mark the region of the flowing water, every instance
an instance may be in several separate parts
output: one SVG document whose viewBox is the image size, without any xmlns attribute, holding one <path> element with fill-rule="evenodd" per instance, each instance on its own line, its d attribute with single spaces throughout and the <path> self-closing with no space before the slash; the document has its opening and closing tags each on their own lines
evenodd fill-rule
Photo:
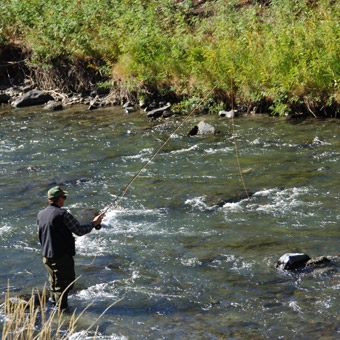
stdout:
<svg viewBox="0 0 340 340">
<path fill-rule="evenodd" d="M 171 134 L 183 118 L 177 117 L 161 122 L 148 122 L 144 113 L 125 114 L 118 108 L 108 108 L 89 112 L 83 107 L 75 107 L 59 112 L 47 112 L 38 107 L 13 110 L 3 106 L 1 116 L 0 211 L 1 215 L 0 236 L 0 282 L 2 301 L 9 284 L 12 294 L 26 293 L 35 287 L 42 288 L 47 280 L 37 236 L 36 213 L 47 205 L 46 194 L 50 187 L 61 184 L 68 193 L 67 208 L 80 219 L 84 219 L 89 209 L 102 209 L 115 202 L 130 181 L 166 139 L 171 135 L 169 142 L 131 185 L 120 204 L 106 214 L 102 230 L 77 238 L 76 272 L 80 277 L 69 300 L 71 307 L 80 311 L 88 307 L 78 322 L 78 339 L 91 339 L 95 329 L 82 333 L 108 306 L 117 301 L 98 321 L 98 339 L 340 339 L 340 310 L 339 203 L 340 124 L 337 120 L 292 121 L 264 116 L 248 116 L 235 119 L 236 150 L 231 121 L 214 116 L 194 116 L 175 134 Z M 284 272 L 275 268 L 276 261 L 286 252 L 303 252 L 312 257 L 326 255 L 332 258 L 330 267 L 298 272 Z M 220 130 L 218 135 L 187 137 L 189 130 L 202 119 Z M 239 154 L 240 167 L 247 189 L 254 194 L 249 198 L 218 205 L 222 201 L 231 199 L 244 191 L 235 151 Z M 0 314 L 1 326 L 5 315 Z"/>
</svg>

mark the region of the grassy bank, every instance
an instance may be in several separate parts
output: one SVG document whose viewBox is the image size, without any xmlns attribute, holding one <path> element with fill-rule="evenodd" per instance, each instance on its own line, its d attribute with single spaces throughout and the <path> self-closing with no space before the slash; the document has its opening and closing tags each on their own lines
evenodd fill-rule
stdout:
<svg viewBox="0 0 340 340">
<path fill-rule="evenodd" d="M 215 89 L 210 99 L 214 104 L 227 109 L 234 104 L 246 111 L 255 110 L 256 112 L 269 110 L 274 114 L 280 115 L 295 111 L 308 113 L 317 116 L 337 116 L 340 100 L 338 85 L 340 78 L 340 4 L 332 0 L 277 0 L 265 1 L 247 0 L 213 1 L 133 0 L 56 0 L 52 1 L 40 0 L 21 1 L 15 0 L 4 0 L 0 5 L 0 41 L 2 45 L 11 43 L 18 44 L 27 51 L 28 61 L 33 69 L 64 68 L 80 66 L 95 74 L 109 86 L 122 86 L 142 97 L 153 91 L 160 93 L 173 93 L 180 99 L 200 98 L 213 88 Z"/>
</svg>

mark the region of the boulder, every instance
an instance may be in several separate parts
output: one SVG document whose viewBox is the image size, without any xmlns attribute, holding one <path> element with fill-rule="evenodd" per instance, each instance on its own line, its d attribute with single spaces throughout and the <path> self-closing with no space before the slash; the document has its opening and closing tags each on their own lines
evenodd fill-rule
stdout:
<svg viewBox="0 0 340 340">
<path fill-rule="evenodd" d="M 327 257 L 325 256 L 322 256 L 308 260 L 308 262 L 306 264 L 307 267 L 311 267 L 311 266 L 315 267 L 316 266 L 320 266 L 318 267 L 325 265 L 330 264 L 331 260 Z"/>
<path fill-rule="evenodd" d="M 38 105 L 44 104 L 51 100 L 53 100 L 53 97 L 49 94 L 45 92 L 38 90 L 31 90 L 24 94 L 19 98 L 15 100 L 12 104 L 15 107 L 22 107 Z"/>
<path fill-rule="evenodd" d="M 231 118 L 235 117 L 235 115 L 237 111 L 238 110 L 232 110 L 228 111 L 224 110 L 220 110 L 218 114 L 220 118 L 221 117 Z"/>
<path fill-rule="evenodd" d="M 215 134 L 216 132 L 215 128 L 211 125 L 202 121 L 201 121 L 189 131 L 188 136 L 201 135 L 206 135 Z"/>
<path fill-rule="evenodd" d="M 63 108 L 63 107 L 62 103 L 55 101 L 49 101 L 44 107 L 45 110 L 48 110 L 53 111 L 62 110 Z"/>
<path fill-rule="evenodd" d="M 159 108 L 154 109 L 146 113 L 148 118 L 153 118 L 153 119 L 161 117 L 165 111 L 169 109 L 171 106 L 171 105 L 169 102 L 168 104 Z"/>
<path fill-rule="evenodd" d="M 280 257 L 276 264 L 276 268 L 288 270 L 303 269 L 311 258 L 307 255 L 303 253 L 286 253 Z"/>
<path fill-rule="evenodd" d="M 0 104 L 5 104 L 9 103 L 9 102 L 11 98 L 10 96 L 4 93 L 0 93 Z"/>
</svg>

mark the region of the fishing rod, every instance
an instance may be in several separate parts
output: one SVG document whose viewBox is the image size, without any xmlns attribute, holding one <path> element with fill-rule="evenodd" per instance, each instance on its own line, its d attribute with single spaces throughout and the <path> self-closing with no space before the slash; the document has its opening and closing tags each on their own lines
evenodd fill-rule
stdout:
<svg viewBox="0 0 340 340">
<path fill-rule="evenodd" d="M 117 209 L 120 203 L 123 199 L 128 191 L 130 187 L 139 176 L 155 158 L 170 140 L 175 133 L 184 125 L 193 114 L 202 104 L 209 95 L 215 90 L 219 83 L 217 83 L 208 93 L 207 95 L 203 97 L 201 101 L 193 108 L 187 116 L 169 136 L 144 164 L 131 179 L 125 187 L 121 194 L 118 197 L 116 201 L 112 202 L 104 208 L 101 214 L 106 214 L 109 210 L 113 209 Z M 234 117 L 232 117 L 233 141 L 234 139 L 235 155 L 237 160 L 238 168 L 245 191 L 249 200 L 250 198 L 245 183 L 240 164 L 237 144 L 236 141 L 236 137 L 234 121 Z M 97 256 L 96 254 L 94 258 L 89 265 L 93 264 Z M 232 108 L 234 105 L 232 99 Z"/>
<path fill-rule="evenodd" d="M 218 85 L 217 83 L 208 93 L 207 95 L 203 97 L 199 103 L 193 108 L 187 116 L 177 127 L 161 145 L 145 163 L 137 172 L 128 183 L 116 201 L 111 203 L 103 209 L 102 213 L 107 213 L 109 210 L 117 208 L 122 200 L 125 196 L 128 190 L 133 183 L 139 176 L 155 158 L 170 140 L 176 133 L 188 120 L 193 114 L 202 104 L 211 93 L 215 90 Z"/>
<path fill-rule="evenodd" d="M 184 125 L 193 114 L 202 104 L 205 100 L 215 89 L 219 83 L 217 83 L 208 93 L 196 106 L 196 107 L 192 109 L 188 115 L 178 126 L 161 145 L 137 172 L 128 183 L 120 195 L 119 195 L 117 200 L 113 202 L 106 206 L 100 214 L 106 214 L 109 210 L 113 209 L 117 209 L 118 206 L 125 196 L 127 192 L 130 187 L 139 176 L 141 174 L 160 152 L 170 140 L 175 133 Z M 91 262 L 88 266 L 93 264 L 98 254 L 96 254 Z M 100 233 L 99 236 L 100 238 Z"/>
</svg>

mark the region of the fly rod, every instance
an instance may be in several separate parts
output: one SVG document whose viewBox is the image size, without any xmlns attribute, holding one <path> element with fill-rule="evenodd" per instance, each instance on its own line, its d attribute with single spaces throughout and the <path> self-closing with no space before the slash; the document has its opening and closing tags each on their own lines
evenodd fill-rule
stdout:
<svg viewBox="0 0 340 340">
<path fill-rule="evenodd" d="M 193 114 L 202 104 L 209 95 L 214 91 L 218 84 L 216 84 L 208 93 L 190 112 L 187 116 L 177 127 L 161 145 L 145 163 L 140 169 L 132 178 L 128 183 L 116 201 L 111 203 L 105 208 L 103 210 L 104 213 L 107 213 L 109 210 L 117 208 L 122 200 L 125 196 L 128 190 L 133 183 L 139 176 L 155 158 L 170 140 L 175 133 L 184 125 Z"/>
<path fill-rule="evenodd" d="M 192 109 L 188 115 L 178 126 L 161 145 L 137 172 L 128 183 L 116 201 L 112 202 L 103 209 L 104 210 L 99 213 L 103 215 L 106 214 L 109 210 L 113 209 L 117 209 L 118 206 L 125 196 L 127 192 L 130 187 L 139 176 L 155 158 L 170 140 L 175 133 L 184 125 L 193 114 L 202 104 L 207 97 L 214 91 L 218 84 L 216 84 L 200 102 Z M 93 264 L 97 256 L 96 254 L 93 259 L 89 265 Z"/>
</svg>

